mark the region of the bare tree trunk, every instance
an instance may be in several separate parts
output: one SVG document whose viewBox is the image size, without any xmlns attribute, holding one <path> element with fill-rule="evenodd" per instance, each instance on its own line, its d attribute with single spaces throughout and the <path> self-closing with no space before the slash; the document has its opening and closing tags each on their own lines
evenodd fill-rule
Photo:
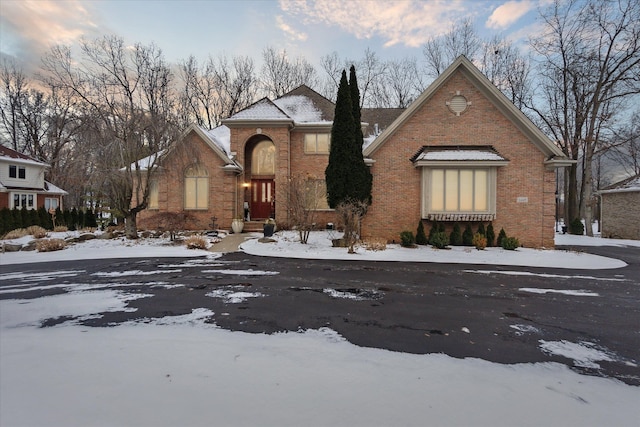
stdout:
<svg viewBox="0 0 640 427">
<path fill-rule="evenodd" d="M 125 236 L 129 239 L 138 239 L 137 228 L 137 211 L 130 211 L 124 220 L 125 224 Z"/>
</svg>

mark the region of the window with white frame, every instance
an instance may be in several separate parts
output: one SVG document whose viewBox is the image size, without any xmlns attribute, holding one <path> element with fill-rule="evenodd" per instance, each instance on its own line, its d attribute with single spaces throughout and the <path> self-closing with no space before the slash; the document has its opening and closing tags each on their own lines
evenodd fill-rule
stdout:
<svg viewBox="0 0 640 427">
<path fill-rule="evenodd" d="M 18 166 L 14 165 L 9 165 L 9 177 L 12 178 L 22 179 L 26 179 L 26 171 L 25 167 Z"/>
<path fill-rule="evenodd" d="M 207 170 L 203 167 L 199 165 L 193 165 L 185 170 L 184 179 L 184 205 L 185 209 L 194 210 L 204 210 L 208 208 L 208 199 L 209 187 L 208 183 L 209 179 Z"/>
<path fill-rule="evenodd" d="M 59 199 L 57 198 L 45 198 L 44 203 L 44 209 L 48 211 L 52 209 L 56 210 L 59 206 Z"/>
<path fill-rule="evenodd" d="M 31 193 L 13 193 L 13 204 L 12 208 L 17 209 L 24 209 L 22 208 L 31 209 L 35 209 L 35 194 Z"/>
<path fill-rule="evenodd" d="M 326 183 L 324 179 L 310 179 L 312 178 L 306 180 L 305 185 L 305 192 L 306 198 L 305 203 L 307 209 L 318 210 L 323 210 L 330 209 L 327 199 Z"/>
<path fill-rule="evenodd" d="M 430 169 L 430 189 L 429 187 L 430 201 L 429 212 L 484 213 L 488 213 L 489 209 L 489 170 L 485 169 L 434 169 Z"/>
<path fill-rule="evenodd" d="M 304 137 L 304 152 L 308 154 L 328 154 L 330 149 L 330 133 L 307 133 Z"/>
<path fill-rule="evenodd" d="M 450 220 L 464 219 L 464 215 L 482 215 L 482 218 L 492 219 L 496 212 L 496 181 L 497 169 L 493 167 L 474 168 L 470 167 L 436 167 L 432 168 L 424 167 L 423 172 L 423 185 L 422 208 L 423 218 Z"/>
</svg>

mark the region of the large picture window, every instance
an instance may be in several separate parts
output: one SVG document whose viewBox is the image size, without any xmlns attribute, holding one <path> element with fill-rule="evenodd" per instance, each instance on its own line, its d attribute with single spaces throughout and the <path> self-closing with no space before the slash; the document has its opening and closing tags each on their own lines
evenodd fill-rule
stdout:
<svg viewBox="0 0 640 427">
<path fill-rule="evenodd" d="M 422 208 L 423 218 L 429 218 L 447 220 L 463 220 L 468 215 L 480 215 L 484 218 L 494 217 L 495 213 L 496 183 L 496 168 L 489 167 L 480 168 L 433 167 L 435 168 L 423 168 L 423 185 Z"/>
<path fill-rule="evenodd" d="M 194 210 L 201 210 L 208 209 L 208 196 L 209 192 L 208 185 L 208 173 L 205 168 L 199 165 L 195 165 L 186 169 L 184 177 L 184 205 L 185 209 Z"/>
<path fill-rule="evenodd" d="M 488 178 L 488 170 L 484 169 L 431 169 L 430 192 L 431 199 L 430 208 L 430 212 L 454 212 L 475 213 L 480 212 L 484 213 L 488 211 L 489 202 L 488 197 L 489 193 L 488 188 L 489 183 Z"/>
<path fill-rule="evenodd" d="M 308 154 L 328 154 L 330 147 L 330 134 L 326 133 L 309 133 L 305 134 L 304 141 L 304 152 Z"/>
</svg>

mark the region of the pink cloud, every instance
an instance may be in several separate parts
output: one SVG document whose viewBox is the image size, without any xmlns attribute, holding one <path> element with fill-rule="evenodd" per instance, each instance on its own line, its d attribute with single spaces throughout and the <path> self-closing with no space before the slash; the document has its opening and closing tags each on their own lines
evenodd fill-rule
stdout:
<svg viewBox="0 0 640 427">
<path fill-rule="evenodd" d="M 496 8 L 488 19 L 485 25 L 489 28 L 496 29 L 503 29 L 508 27 L 530 11 L 534 6 L 532 1 L 528 0 L 516 1 L 518 0 L 511 0 Z"/>
</svg>

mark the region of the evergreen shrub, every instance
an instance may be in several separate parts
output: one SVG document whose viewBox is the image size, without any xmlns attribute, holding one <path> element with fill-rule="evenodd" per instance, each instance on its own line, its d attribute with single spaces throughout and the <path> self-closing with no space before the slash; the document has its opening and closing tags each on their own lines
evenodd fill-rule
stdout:
<svg viewBox="0 0 640 427">
<path fill-rule="evenodd" d="M 439 232 L 434 233 L 434 234 L 429 242 L 431 245 L 439 249 L 443 249 L 447 246 L 449 242 L 449 239 L 446 233 L 446 232 L 437 231 Z"/>
<path fill-rule="evenodd" d="M 417 229 L 416 236 L 415 241 L 416 239 L 416 244 L 421 245 L 427 245 L 428 241 L 427 237 L 425 233 L 423 222 L 424 221 L 420 220 Z"/>
<path fill-rule="evenodd" d="M 518 239 L 514 237 L 505 237 L 502 241 L 502 247 L 506 250 L 514 250 L 520 246 Z"/>
<path fill-rule="evenodd" d="M 498 247 L 502 247 L 502 241 L 507 237 L 506 234 L 506 233 L 502 227 L 498 235 L 496 243 Z"/>
<path fill-rule="evenodd" d="M 487 239 L 483 234 L 477 233 L 476 233 L 473 238 L 473 244 L 477 250 L 483 250 L 486 248 L 487 244 Z"/>
<path fill-rule="evenodd" d="M 495 238 L 495 234 L 493 226 L 491 222 L 487 225 L 486 231 L 487 245 L 488 247 L 492 247 L 494 246 Z"/>
<path fill-rule="evenodd" d="M 415 246 L 415 238 L 412 232 L 410 231 L 402 231 L 400 234 L 401 246 L 406 247 L 411 247 Z"/>
<path fill-rule="evenodd" d="M 462 240 L 462 236 L 460 226 L 457 222 L 455 223 L 454 223 L 452 231 L 450 235 L 450 244 L 454 246 L 461 246 L 463 242 Z"/>
<path fill-rule="evenodd" d="M 473 236 L 474 234 L 470 225 L 471 224 L 467 224 L 463 233 L 462 236 L 463 245 L 466 246 L 472 246 L 473 244 Z"/>
<path fill-rule="evenodd" d="M 570 222 L 569 229 L 570 234 L 577 235 L 583 235 L 584 233 L 584 225 L 580 219 L 576 218 Z"/>
</svg>

